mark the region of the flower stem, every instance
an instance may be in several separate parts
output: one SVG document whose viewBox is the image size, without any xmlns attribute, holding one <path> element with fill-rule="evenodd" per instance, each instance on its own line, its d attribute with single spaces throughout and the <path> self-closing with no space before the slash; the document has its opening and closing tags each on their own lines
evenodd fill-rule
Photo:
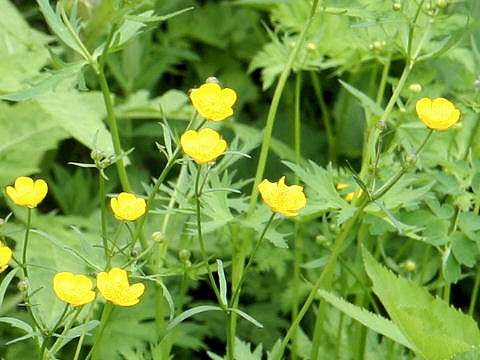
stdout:
<svg viewBox="0 0 480 360">
<path fill-rule="evenodd" d="M 91 318 L 93 312 L 94 306 L 94 302 L 92 302 L 89 307 L 88 313 L 84 322 L 84 326 L 76 348 L 73 360 L 78 360 L 83 343 L 87 329 L 87 325 Z"/>
<path fill-rule="evenodd" d="M 195 183 L 195 189 L 196 209 L 197 231 L 201 250 L 206 269 L 210 283 L 221 306 L 224 307 L 227 305 L 222 303 L 219 290 L 213 277 L 212 273 L 208 259 L 204 240 L 202 231 L 201 222 L 201 204 L 200 199 L 201 195 L 199 187 L 200 183 L 200 177 L 201 173 L 202 165 L 198 165 L 197 172 Z"/>
<path fill-rule="evenodd" d="M 109 250 L 108 242 L 107 223 L 107 210 L 106 199 L 105 180 L 100 172 L 99 175 L 99 186 L 100 194 L 101 218 L 102 238 L 105 256 L 105 270 L 109 270 L 111 266 L 111 258 Z"/>
<path fill-rule="evenodd" d="M 102 338 L 108 321 L 112 312 L 113 308 L 113 303 L 107 302 L 104 306 L 100 322 L 99 328 L 96 335 L 93 346 L 90 351 L 85 360 L 91 359 L 96 360 L 98 359 L 100 346 L 102 342 Z"/>
<path fill-rule="evenodd" d="M 27 220 L 26 229 L 23 246 L 22 255 L 22 267 L 25 279 L 26 278 L 28 278 L 27 258 L 27 254 L 28 244 L 31 226 L 32 213 L 32 209 L 31 208 L 27 208 Z"/>
<path fill-rule="evenodd" d="M 329 261 L 315 283 L 302 307 L 301 308 L 297 316 L 291 324 L 277 351 L 272 355 L 272 360 L 280 360 L 282 357 L 287 345 L 313 301 L 317 297 L 317 293 L 320 288 L 330 290 L 334 270 L 339 255 L 345 242 L 348 237 L 367 203 L 365 200 L 360 207 L 356 211 L 352 218 L 347 221 L 341 234 L 337 238 Z"/>
<path fill-rule="evenodd" d="M 270 226 L 271 225 L 276 214 L 277 213 L 273 212 L 265 226 L 259 238 L 255 247 L 252 252 L 240 278 L 240 280 L 230 301 L 231 305 L 229 306 L 233 307 L 235 303 L 236 303 L 240 293 L 241 287 L 245 279 L 245 275 L 250 266 L 253 262 L 262 242 L 265 237 L 267 231 Z"/>
</svg>

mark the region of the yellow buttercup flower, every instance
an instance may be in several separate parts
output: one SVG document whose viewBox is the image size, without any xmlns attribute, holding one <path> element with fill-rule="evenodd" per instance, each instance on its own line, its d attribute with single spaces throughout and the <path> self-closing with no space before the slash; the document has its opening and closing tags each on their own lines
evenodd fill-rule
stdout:
<svg viewBox="0 0 480 360">
<path fill-rule="evenodd" d="M 128 280 L 127 273 L 124 269 L 118 268 L 113 268 L 108 272 L 102 272 L 97 275 L 97 287 L 104 298 L 119 306 L 131 306 L 137 304 L 139 301 L 139 297 L 145 292 L 145 285 L 142 283 L 137 283 L 130 285 Z"/>
<path fill-rule="evenodd" d="M 12 259 L 12 250 L 7 246 L 3 246 L 1 242 L 0 243 L 0 273 L 4 271 L 8 266 L 9 261 Z"/>
<path fill-rule="evenodd" d="M 287 216 L 295 216 L 299 214 L 296 212 L 306 206 L 306 198 L 304 194 L 302 186 L 296 185 L 287 186 L 285 183 L 285 175 L 276 183 L 272 183 L 265 179 L 257 186 L 262 198 L 270 207 L 272 211 L 281 213 Z"/>
<path fill-rule="evenodd" d="M 220 138 L 220 134 L 214 130 L 209 128 L 205 128 L 197 132 L 194 130 L 189 130 L 182 134 L 180 141 L 183 151 L 192 158 L 199 164 L 203 164 L 212 161 L 225 152 L 227 145 L 226 141 Z"/>
<path fill-rule="evenodd" d="M 438 130 L 446 130 L 453 126 L 460 118 L 460 110 L 455 107 L 453 103 L 446 99 L 441 97 L 433 100 L 429 98 L 423 98 L 417 101 L 415 108 L 418 117 L 428 128 Z"/>
<path fill-rule="evenodd" d="M 95 293 L 92 289 L 93 285 L 93 281 L 84 275 L 76 275 L 70 272 L 60 272 L 55 275 L 53 281 L 53 289 L 55 293 L 60 300 L 68 303 L 74 306 L 80 306 L 89 303 L 95 299 Z"/>
<path fill-rule="evenodd" d="M 14 203 L 20 206 L 26 206 L 30 208 L 35 208 L 45 197 L 48 191 L 48 187 L 45 181 L 41 179 L 34 181 L 29 177 L 23 177 L 23 176 L 16 179 L 13 187 L 8 185 L 6 188 L 6 193 Z"/>
<path fill-rule="evenodd" d="M 191 90 L 190 95 L 189 96 L 194 107 L 201 116 L 207 120 L 216 121 L 221 121 L 233 115 L 233 111 L 232 107 L 235 103 L 237 99 L 237 94 L 233 89 L 227 88 L 222 88 L 216 83 L 205 83 L 198 88 Z"/>
<path fill-rule="evenodd" d="M 133 221 L 145 214 L 146 208 L 146 203 L 144 199 L 137 197 L 134 194 L 123 192 L 116 197 L 110 200 L 110 206 L 116 218 L 122 220 Z"/>
</svg>

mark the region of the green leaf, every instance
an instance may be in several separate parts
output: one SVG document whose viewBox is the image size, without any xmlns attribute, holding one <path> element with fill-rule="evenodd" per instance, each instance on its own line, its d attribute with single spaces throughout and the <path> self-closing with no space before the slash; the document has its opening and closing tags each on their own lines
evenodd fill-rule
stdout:
<svg viewBox="0 0 480 360">
<path fill-rule="evenodd" d="M 337 296 L 329 292 L 323 290 L 319 290 L 319 295 L 332 305 L 350 317 L 358 321 L 368 328 L 393 340 L 394 341 L 415 351 L 415 346 L 405 337 L 397 326 L 391 321 L 379 315 L 370 312 L 365 309 L 352 304 Z"/>
<path fill-rule="evenodd" d="M 60 11 L 62 5 L 60 1 L 55 12 L 50 5 L 48 0 L 37 0 L 39 8 L 53 33 L 55 33 L 61 41 L 63 41 L 66 45 L 79 54 L 83 56 L 84 54 L 81 48 L 67 27 L 66 27 L 61 18 Z"/>
<path fill-rule="evenodd" d="M 475 265 L 478 253 L 478 249 L 476 243 L 471 240 L 464 234 L 458 231 L 457 231 L 450 235 L 450 241 L 452 245 L 452 251 L 455 258 L 459 263 L 466 266 L 471 267 Z"/>
<path fill-rule="evenodd" d="M 91 149 L 95 148 L 109 154 L 113 154 L 113 146 L 110 134 L 103 121 L 105 114 L 105 108 L 101 94 L 97 92 L 81 93 L 75 90 L 62 90 L 58 89 L 57 92 L 48 94 L 37 98 L 38 103 L 51 120 L 60 126 L 79 142 Z"/>
<path fill-rule="evenodd" d="M 364 93 L 351 85 L 341 80 L 338 80 L 346 90 L 359 100 L 362 106 L 368 111 L 372 114 L 378 116 L 382 116 L 384 111 L 377 103 Z"/>
<path fill-rule="evenodd" d="M 42 76 L 46 78 L 34 84 L 30 87 L 13 93 L 0 95 L 0 99 L 12 101 L 22 101 L 36 98 L 45 93 L 53 90 L 63 81 L 79 74 L 82 68 L 87 63 L 84 61 L 80 61 L 75 63 L 70 64 L 62 69 L 45 74 Z"/>
<path fill-rule="evenodd" d="M 27 333 L 33 333 L 33 328 L 28 324 L 21 320 L 15 318 L 9 317 L 0 317 L 0 322 L 6 323 L 11 325 L 12 326 L 20 329 L 26 332 Z"/>
<path fill-rule="evenodd" d="M 457 283 L 461 278 L 461 266 L 460 264 L 453 255 L 451 248 L 447 248 L 442 257 L 442 270 L 443 276 L 447 282 L 452 283 Z"/>
<path fill-rule="evenodd" d="M 259 328 L 264 328 L 264 326 L 259 322 L 251 316 L 241 310 L 240 310 L 236 308 L 228 308 L 227 310 L 231 311 L 236 313 L 246 320 L 253 324 L 254 325 Z"/>
<path fill-rule="evenodd" d="M 398 277 L 389 270 L 380 265 L 366 250 L 362 248 L 365 267 L 366 271 L 373 283 L 373 290 L 384 306 L 392 320 L 415 349 L 416 353 L 426 360 L 440 360 L 449 359 L 453 356 L 469 350 L 476 345 L 480 345 L 480 332 L 475 321 L 470 317 L 451 307 L 441 299 L 435 298 L 425 289 L 419 286 L 412 281 Z"/>
<path fill-rule="evenodd" d="M 16 268 L 12 269 L 5 277 L 2 281 L 0 287 L 0 310 L 2 307 L 6 291 L 9 285 L 13 278 L 20 269 L 20 266 Z"/>
<path fill-rule="evenodd" d="M 169 323 L 163 334 L 164 336 L 179 324 L 183 321 L 197 314 L 209 311 L 223 311 L 223 309 L 218 306 L 206 305 L 202 305 L 190 309 L 183 312 L 172 320 Z"/>
<path fill-rule="evenodd" d="M 474 348 L 467 352 L 457 355 L 450 359 L 451 360 L 476 360 L 480 359 L 480 347 L 474 347 Z"/>
<path fill-rule="evenodd" d="M 225 307 L 228 303 L 227 296 L 227 284 L 226 280 L 222 261 L 219 259 L 217 259 L 217 271 L 219 279 L 220 293 L 220 298 L 222 302 Z"/>
</svg>

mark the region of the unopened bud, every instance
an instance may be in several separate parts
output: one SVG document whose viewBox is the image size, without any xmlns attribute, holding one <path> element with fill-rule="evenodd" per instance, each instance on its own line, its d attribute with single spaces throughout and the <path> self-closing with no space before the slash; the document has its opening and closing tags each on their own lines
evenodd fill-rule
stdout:
<svg viewBox="0 0 480 360">
<path fill-rule="evenodd" d="M 411 260 L 407 260 L 405 263 L 405 268 L 408 272 L 412 272 L 416 270 L 416 264 L 415 262 Z"/>
<path fill-rule="evenodd" d="M 181 249 L 178 254 L 179 258 L 182 262 L 185 262 L 189 260 L 191 255 L 191 252 L 187 249 Z"/>
<path fill-rule="evenodd" d="M 17 285 L 18 290 L 21 292 L 26 292 L 29 288 L 29 283 L 27 279 L 22 279 L 24 280 L 19 281 Z"/>
<path fill-rule="evenodd" d="M 307 45 L 307 49 L 311 51 L 314 51 L 318 49 L 318 45 L 317 44 L 313 42 L 309 42 Z"/>
<path fill-rule="evenodd" d="M 400 3 L 396 2 L 395 2 L 392 7 L 393 7 L 393 10 L 396 11 L 401 11 L 402 9 L 402 5 Z"/>
<path fill-rule="evenodd" d="M 210 83 L 219 84 L 219 80 L 216 77 L 212 76 L 210 77 L 208 77 L 205 82 L 206 83 Z"/>
<path fill-rule="evenodd" d="M 136 250 L 132 250 L 130 253 L 130 255 L 132 258 L 136 258 L 138 256 L 138 252 Z"/>
<path fill-rule="evenodd" d="M 154 241 L 158 243 L 162 243 L 165 239 L 165 234 L 163 232 L 157 231 L 159 232 L 154 232 L 151 236 L 153 240 Z"/>
<path fill-rule="evenodd" d="M 97 162 L 105 158 L 106 156 L 104 152 L 98 149 L 93 149 L 90 154 L 91 158 L 96 162 Z"/>
<path fill-rule="evenodd" d="M 409 85 L 408 89 L 413 93 L 419 94 L 422 90 L 422 86 L 420 84 L 416 83 Z"/>
<path fill-rule="evenodd" d="M 447 7 L 448 5 L 448 4 L 447 0 L 436 0 L 436 6 L 443 9 Z"/>
<path fill-rule="evenodd" d="M 430 3 L 428 2 L 426 3 L 425 3 L 423 7 L 425 11 L 427 11 L 431 10 L 431 6 L 432 7 Z"/>
<path fill-rule="evenodd" d="M 413 153 L 410 153 L 406 155 L 405 160 L 408 164 L 413 165 L 417 162 L 418 158 L 417 154 Z"/>
<path fill-rule="evenodd" d="M 376 126 L 378 130 L 383 131 L 387 129 L 387 123 L 384 121 L 381 121 L 377 122 Z"/>
</svg>

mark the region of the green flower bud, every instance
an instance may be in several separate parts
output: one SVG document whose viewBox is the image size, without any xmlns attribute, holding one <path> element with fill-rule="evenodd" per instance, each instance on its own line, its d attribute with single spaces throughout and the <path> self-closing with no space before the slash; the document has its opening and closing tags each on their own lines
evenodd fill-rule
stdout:
<svg viewBox="0 0 480 360">
<path fill-rule="evenodd" d="M 24 280 L 19 281 L 17 285 L 17 287 L 20 292 L 24 292 L 28 291 L 29 287 L 29 283 L 27 279 L 22 279 Z"/>
<path fill-rule="evenodd" d="M 392 7 L 394 11 L 400 11 L 402 10 L 402 6 L 401 3 L 395 2 Z"/>
<path fill-rule="evenodd" d="M 97 162 L 103 160 L 106 156 L 106 154 L 102 151 L 97 149 L 93 149 L 90 154 L 91 157 L 94 162 Z"/>
<path fill-rule="evenodd" d="M 138 252 L 136 250 L 132 250 L 130 253 L 130 255 L 132 258 L 136 258 L 138 256 Z"/>
<path fill-rule="evenodd" d="M 378 130 L 383 131 L 387 129 L 387 123 L 384 121 L 381 121 L 377 122 L 376 126 Z"/>
<path fill-rule="evenodd" d="M 409 85 L 408 89 L 413 93 L 419 94 L 422 90 L 422 86 L 420 84 L 416 83 Z"/>
<path fill-rule="evenodd" d="M 151 236 L 153 240 L 154 241 L 158 243 L 162 243 L 165 239 L 165 234 L 163 232 L 157 231 L 159 232 L 154 232 Z"/>
<path fill-rule="evenodd" d="M 446 8 L 448 5 L 448 4 L 447 0 L 436 0 L 436 6 L 442 9 Z"/>
<path fill-rule="evenodd" d="M 415 165 L 418 159 L 418 158 L 417 154 L 413 153 L 410 153 L 406 155 L 405 160 L 408 164 L 413 165 Z"/>
<path fill-rule="evenodd" d="M 205 82 L 206 83 L 210 83 L 219 84 L 219 80 L 216 77 L 212 76 L 210 77 L 208 77 Z"/>
<path fill-rule="evenodd" d="M 412 272 L 416 270 L 416 264 L 415 262 L 411 260 L 407 260 L 404 265 L 406 270 L 409 272 Z"/>
<path fill-rule="evenodd" d="M 187 249 L 181 249 L 178 254 L 179 258 L 182 262 L 186 262 L 189 261 L 191 254 L 191 252 Z"/>
<path fill-rule="evenodd" d="M 310 51 L 314 51 L 318 49 L 318 45 L 317 44 L 313 42 L 309 42 L 307 45 L 307 49 Z"/>
</svg>

